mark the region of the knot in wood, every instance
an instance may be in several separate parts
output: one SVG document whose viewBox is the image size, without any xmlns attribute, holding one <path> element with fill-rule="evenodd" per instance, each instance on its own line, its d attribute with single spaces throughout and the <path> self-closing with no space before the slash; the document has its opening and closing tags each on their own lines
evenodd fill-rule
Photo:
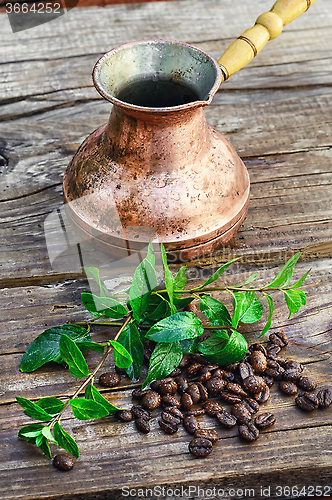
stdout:
<svg viewBox="0 0 332 500">
<path fill-rule="evenodd" d="M 270 40 L 275 38 L 279 36 L 282 31 L 283 27 L 283 22 L 280 16 L 274 12 L 269 11 L 271 12 L 262 13 L 258 18 L 257 17 L 256 24 L 260 24 L 262 25 L 269 31 L 270 35 Z"/>
</svg>

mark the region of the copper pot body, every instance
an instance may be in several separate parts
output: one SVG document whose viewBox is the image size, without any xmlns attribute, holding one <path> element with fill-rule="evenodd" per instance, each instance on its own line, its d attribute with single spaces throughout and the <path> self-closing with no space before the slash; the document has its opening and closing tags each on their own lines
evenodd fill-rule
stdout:
<svg viewBox="0 0 332 500">
<path fill-rule="evenodd" d="M 206 122 L 203 110 L 210 103 L 221 82 L 221 72 L 215 60 L 199 49 L 183 43 L 157 40 L 128 43 L 107 53 L 96 64 L 93 75 L 95 85 L 100 94 L 113 104 L 108 123 L 96 130 L 84 141 L 68 166 L 64 176 L 63 186 L 67 212 L 77 230 L 98 249 L 119 256 L 141 250 L 149 240 L 164 244 L 171 261 L 187 261 L 210 253 L 230 240 L 243 222 L 248 210 L 250 183 L 246 168 L 229 141 Z M 198 99 L 163 107 L 143 106 L 123 101 L 117 97 L 127 83 L 151 78 L 155 80 L 181 82 L 194 91 Z"/>
</svg>

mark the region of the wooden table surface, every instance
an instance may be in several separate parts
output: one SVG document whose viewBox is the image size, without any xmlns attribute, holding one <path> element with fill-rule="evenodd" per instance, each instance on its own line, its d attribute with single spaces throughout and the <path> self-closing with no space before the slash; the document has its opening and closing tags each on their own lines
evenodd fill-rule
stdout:
<svg viewBox="0 0 332 500">
<path fill-rule="evenodd" d="M 294 399 L 281 395 L 274 386 L 266 409 L 276 413 L 277 423 L 255 443 L 247 445 L 240 441 L 235 430 L 219 430 L 221 440 L 208 458 L 198 461 L 188 453 L 189 436 L 183 429 L 173 436 L 163 434 L 154 418 L 151 433 L 144 435 L 137 432 L 133 423 L 119 425 L 112 417 L 84 422 L 73 419 L 68 411 L 62 424 L 77 440 L 82 453 L 73 470 L 68 474 L 57 471 L 40 451 L 17 437 L 19 427 L 31 421 L 15 401 L 15 396 L 37 399 L 46 396 L 67 397 L 75 391 L 78 382 L 62 367 L 50 365 L 31 374 L 19 373 L 20 359 L 28 344 L 46 328 L 90 317 L 80 304 L 80 292 L 88 290 L 88 284 L 80 268 L 65 260 L 52 267 L 47 250 L 44 229 L 45 218 L 63 206 L 62 177 L 67 164 L 83 139 L 108 120 L 110 105 L 97 94 L 92 84 L 91 73 L 94 64 L 101 54 L 120 44 L 137 39 L 174 39 L 192 43 L 216 57 L 262 13 L 272 8 L 269 0 L 246 2 L 239 0 L 183 0 L 177 1 L 76 8 L 59 19 L 26 31 L 12 33 L 5 13 L 0 13 L 0 74 L 0 239 L 0 352 L 2 368 L 0 378 L 0 424 L 1 432 L 0 479 L 2 499 L 120 499 L 132 488 L 130 498 L 265 498 L 292 498 L 288 487 L 331 486 L 332 444 L 332 409 L 303 414 L 294 404 Z M 255 60 L 224 84 L 206 111 L 207 120 L 231 141 L 247 166 L 251 180 L 251 199 L 247 219 L 235 239 L 215 256 L 189 264 L 192 280 L 201 281 L 217 264 L 239 255 L 242 262 L 226 278 L 236 282 L 249 272 L 258 271 L 262 282 L 272 276 L 285 260 L 298 250 L 303 252 L 295 271 L 296 278 L 312 267 L 305 289 L 308 293 L 307 305 L 289 320 L 284 300 L 276 294 L 272 332 L 282 327 L 291 341 L 284 355 L 304 362 L 306 372 L 316 379 L 320 387 L 331 387 L 332 269 L 332 17 L 331 0 L 318 0 L 306 13 L 284 29 L 280 37 L 268 44 Z M 114 403 L 130 408 L 133 383 L 124 378 L 119 389 L 104 392 Z M 260 323 L 240 327 L 250 342 L 257 338 L 266 318 L 266 310 Z M 206 487 L 224 489 L 224 496 L 213 497 Z M 96 339 L 109 338 L 110 331 L 97 331 Z M 100 355 L 88 354 L 89 365 L 94 366 Z M 151 493 L 138 488 L 156 488 Z M 162 487 L 170 488 L 162 497 Z M 113 366 L 110 358 L 105 368 Z"/>
</svg>

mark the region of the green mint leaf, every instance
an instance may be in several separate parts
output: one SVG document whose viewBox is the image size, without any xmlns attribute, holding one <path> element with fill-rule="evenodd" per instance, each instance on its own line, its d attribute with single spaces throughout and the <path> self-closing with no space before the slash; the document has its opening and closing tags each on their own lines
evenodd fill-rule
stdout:
<svg viewBox="0 0 332 500">
<path fill-rule="evenodd" d="M 173 298 L 174 280 L 173 276 L 170 270 L 169 269 L 167 262 L 167 257 L 165 249 L 163 244 L 161 242 L 160 246 L 162 259 L 164 270 L 165 284 L 171 307 L 171 311 L 172 310 L 173 302 Z"/>
<path fill-rule="evenodd" d="M 104 406 L 105 408 L 108 412 L 108 414 L 114 414 L 122 409 L 118 408 L 101 395 L 101 394 L 92 384 L 88 385 L 85 391 L 85 399 L 90 400 L 92 400 Z"/>
<path fill-rule="evenodd" d="M 238 258 L 236 258 L 228 262 L 219 268 L 204 284 L 197 288 L 198 290 L 203 288 L 207 286 L 217 280 L 222 273 L 233 263 L 238 260 L 240 259 Z"/>
<path fill-rule="evenodd" d="M 120 302 L 113 298 L 109 297 L 100 297 L 90 293 L 83 292 L 81 295 L 81 299 L 84 306 L 90 313 L 96 316 L 105 316 L 114 319 L 120 319 L 124 317 L 129 312 Z"/>
<path fill-rule="evenodd" d="M 41 398 L 36 404 L 44 410 L 49 414 L 53 416 L 54 416 L 61 412 L 63 408 L 65 405 L 60 399 L 52 397 L 44 397 L 46 398 Z"/>
<path fill-rule="evenodd" d="M 282 269 L 281 269 L 271 283 L 265 287 L 263 288 L 275 288 L 284 286 L 288 286 L 291 280 L 293 272 L 294 266 L 298 260 L 301 255 L 301 252 L 298 252 L 286 262 Z"/>
<path fill-rule="evenodd" d="M 179 312 L 160 321 L 150 328 L 146 334 L 145 337 L 156 342 L 171 342 L 198 337 L 204 332 L 201 320 L 193 313 L 189 312 Z"/>
<path fill-rule="evenodd" d="M 76 398 L 69 401 L 69 405 L 73 406 L 72 407 L 73 415 L 78 419 L 82 420 L 95 419 L 104 417 L 108 414 L 108 410 L 101 404 L 95 401 L 91 400 L 81 399 Z"/>
<path fill-rule="evenodd" d="M 142 386 L 142 389 L 146 388 L 152 381 L 163 378 L 170 374 L 179 364 L 183 356 L 183 352 L 182 347 L 180 342 L 172 342 L 168 343 L 158 343 L 155 347 L 151 355 L 149 363 L 149 368 L 147 377 Z"/>
<path fill-rule="evenodd" d="M 114 357 L 116 366 L 120 368 L 127 368 L 132 365 L 133 361 L 132 357 L 125 347 L 120 343 L 116 341 L 110 341 L 110 343 L 113 347 L 114 351 Z"/>
<path fill-rule="evenodd" d="M 67 451 L 77 458 L 79 457 L 79 450 L 77 444 L 73 438 L 63 429 L 59 422 L 55 422 L 53 430 L 55 439 L 57 440 L 59 446 L 60 446 Z"/>
<path fill-rule="evenodd" d="M 158 305 L 152 312 L 147 315 L 146 315 L 144 319 L 149 322 L 154 322 L 164 318 L 170 315 L 171 315 L 171 305 L 169 301 L 167 299 L 161 298 L 161 302 Z"/>
<path fill-rule="evenodd" d="M 100 290 L 100 295 L 104 297 L 109 297 L 109 293 L 107 288 L 103 281 L 100 278 L 100 273 L 98 269 L 94 267 L 90 267 L 83 269 L 86 274 L 88 278 L 92 278 L 93 279 L 98 283 Z"/>
<path fill-rule="evenodd" d="M 49 441 L 50 441 L 56 445 L 58 445 L 58 443 L 56 439 L 54 438 L 52 434 L 49 426 L 44 426 L 42 430 L 42 433 L 45 438 Z"/>
<path fill-rule="evenodd" d="M 35 438 L 42 433 L 42 428 L 43 430 L 44 426 L 45 425 L 38 423 L 34 424 L 30 424 L 21 428 L 18 433 L 18 437 L 22 438 L 23 439 L 28 440 L 33 438 L 33 445 L 35 442 Z"/>
<path fill-rule="evenodd" d="M 189 339 L 181 340 L 180 343 L 182 347 L 183 352 L 186 353 L 191 353 L 191 354 L 195 353 L 199 338 L 197 337 L 193 339 Z"/>
<path fill-rule="evenodd" d="M 81 350 L 83 354 L 88 350 L 89 350 L 100 353 L 104 353 L 105 349 L 105 344 L 100 344 L 90 341 L 76 341 L 76 343 L 77 347 Z"/>
<path fill-rule="evenodd" d="M 139 378 L 140 372 L 142 367 L 144 356 L 144 347 L 142 342 L 140 336 L 139 332 L 135 323 L 131 322 L 126 327 L 121 333 L 117 341 L 124 346 L 130 354 L 132 358 L 132 363 L 129 367 L 125 368 L 127 374 L 131 379 L 135 379 Z"/>
<path fill-rule="evenodd" d="M 290 287 L 291 289 L 295 289 L 300 287 L 302 285 L 309 274 L 311 272 L 312 268 L 310 268 L 303 276 Z"/>
<path fill-rule="evenodd" d="M 146 259 L 152 266 L 153 268 L 155 265 L 155 256 L 152 243 L 150 238 L 149 242 L 147 255 L 146 258 Z"/>
<path fill-rule="evenodd" d="M 239 322 L 244 316 L 249 309 L 253 301 L 254 295 L 250 292 L 232 292 L 233 298 L 233 306 L 232 327 L 237 328 Z"/>
<path fill-rule="evenodd" d="M 174 289 L 179 290 L 183 290 L 187 282 L 186 270 L 187 266 L 185 265 L 180 268 L 178 272 L 174 278 Z"/>
<path fill-rule="evenodd" d="M 129 292 L 129 299 L 133 314 L 134 319 L 140 321 L 147 309 L 152 291 L 158 286 L 157 276 L 154 268 L 148 260 L 144 259 L 135 270 L 134 277 Z"/>
<path fill-rule="evenodd" d="M 293 315 L 291 314 L 298 312 L 301 307 L 301 306 L 306 304 L 306 296 L 305 292 L 302 291 L 297 289 L 291 290 L 293 289 L 289 289 L 287 290 L 283 290 L 285 297 L 286 303 L 289 310 L 289 314 L 288 318 L 289 318 Z"/>
<path fill-rule="evenodd" d="M 226 307 L 219 301 L 207 295 L 200 296 L 200 309 L 203 314 L 207 317 L 210 322 L 210 326 L 217 326 L 230 325 L 232 321 L 229 313 Z"/>
<path fill-rule="evenodd" d="M 178 297 L 174 296 L 173 301 L 174 305 L 177 309 L 181 309 L 185 307 L 191 303 L 194 299 L 194 297 L 176 298 Z"/>
<path fill-rule="evenodd" d="M 39 420 L 47 422 L 51 420 L 52 420 L 52 415 L 51 415 L 35 403 L 27 399 L 20 397 L 16 397 L 16 399 L 19 405 L 24 409 L 24 413 L 29 416 L 38 420 Z"/>
<path fill-rule="evenodd" d="M 242 317 L 240 322 L 247 323 L 253 323 L 257 321 L 262 317 L 263 311 L 263 305 L 256 292 L 254 291 L 251 292 L 247 291 L 248 292 L 244 292 L 248 295 L 252 295 L 252 300 L 250 306 Z"/>
<path fill-rule="evenodd" d="M 67 364 L 70 372 L 74 377 L 81 378 L 89 376 L 89 369 L 87 364 L 82 353 L 74 341 L 70 339 L 67 335 L 63 334 L 60 339 L 60 343 L 59 345 L 62 358 Z"/>
<path fill-rule="evenodd" d="M 266 332 L 270 329 L 272 320 L 273 312 L 273 301 L 271 296 L 263 292 L 262 292 L 263 294 L 266 298 L 268 302 L 269 308 L 269 312 L 267 321 L 265 326 L 262 332 L 259 337 L 260 338 L 265 335 Z"/>
<path fill-rule="evenodd" d="M 40 440 L 40 442 L 39 440 L 37 445 L 37 443 L 38 437 L 36 440 L 36 445 L 40 447 L 43 453 L 50 459 L 52 459 L 52 455 L 47 438 L 44 436 L 42 436 Z"/>
<path fill-rule="evenodd" d="M 248 277 L 244 282 L 245 283 L 241 283 L 243 284 L 238 286 L 241 287 L 242 287 L 253 282 L 254 281 L 255 281 L 258 276 L 258 273 L 254 273 Z"/>
<path fill-rule="evenodd" d="M 62 360 L 59 345 L 61 335 L 64 333 L 73 340 L 91 340 L 90 336 L 85 328 L 77 325 L 61 325 L 63 326 L 54 327 L 46 330 L 37 337 L 28 347 L 22 358 L 20 369 L 23 372 L 31 372 L 37 369 L 49 361 L 54 361 L 58 363 L 62 363 Z"/>
<path fill-rule="evenodd" d="M 222 366 L 237 361 L 241 361 L 247 352 L 248 346 L 246 339 L 237 331 L 233 331 L 228 341 L 218 337 L 212 336 L 202 342 L 198 346 L 198 351 L 206 357 L 211 362 L 217 363 Z"/>
</svg>

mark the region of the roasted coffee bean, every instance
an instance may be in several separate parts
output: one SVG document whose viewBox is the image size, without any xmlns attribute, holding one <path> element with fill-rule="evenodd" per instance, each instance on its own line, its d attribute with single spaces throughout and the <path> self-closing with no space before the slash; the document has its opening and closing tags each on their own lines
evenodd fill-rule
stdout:
<svg viewBox="0 0 332 500">
<path fill-rule="evenodd" d="M 235 394 L 243 397 L 247 397 L 248 395 L 249 394 L 245 391 L 244 390 L 241 385 L 233 382 L 228 382 L 225 388 L 226 392 L 231 392 Z"/>
<path fill-rule="evenodd" d="M 99 378 L 99 385 L 103 386 L 104 387 L 113 387 L 119 384 L 121 380 L 121 376 L 118 373 L 114 372 L 107 372 L 102 374 Z"/>
<path fill-rule="evenodd" d="M 202 364 L 200 363 L 194 363 L 188 367 L 187 370 L 187 374 L 188 378 L 193 378 L 199 374 L 200 369 L 202 366 Z"/>
<path fill-rule="evenodd" d="M 273 359 L 271 356 L 270 359 L 272 359 L 277 362 L 280 366 L 284 367 L 284 366 L 287 362 L 288 361 L 284 358 L 279 356 L 273 356 Z"/>
<path fill-rule="evenodd" d="M 259 393 L 254 395 L 255 400 L 260 404 L 263 404 L 267 402 L 270 397 L 270 391 L 269 387 L 265 384 L 265 386 L 263 390 Z"/>
<path fill-rule="evenodd" d="M 276 419 L 275 415 L 269 412 L 267 412 L 256 416 L 255 420 L 255 424 L 257 428 L 261 430 L 267 428 L 271 426 L 275 423 Z"/>
<path fill-rule="evenodd" d="M 191 363 L 198 363 L 204 365 L 208 364 L 208 363 L 207 359 L 202 356 L 201 354 L 197 353 L 193 353 L 189 355 Z"/>
<path fill-rule="evenodd" d="M 211 379 L 212 375 L 210 371 L 206 371 L 206 372 L 200 375 L 198 379 L 201 383 L 206 384 L 207 381 Z"/>
<path fill-rule="evenodd" d="M 288 381 L 282 381 L 279 383 L 279 387 L 282 392 L 288 395 L 293 395 L 297 394 L 298 390 L 298 389 L 295 383 Z"/>
<path fill-rule="evenodd" d="M 271 344 L 266 348 L 267 354 L 267 356 L 275 356 L 280 352 L 281 348 L 281 347 L 275 344 Z"/>
<path fill-rule="evenodd" d="M 254 375 L 251 375 L 243 380 L 243 386 L 245 390 L 253 394 L 259 393 L 260 392 L 264 389 L 266 385 L 262 377 Z"/>
<path fill-rule="evenodd" d="M 138 399 L 142 399 L 143 397 L 144 396 L 150 392 L 154 392 L 150 389 L 142 390 L 138 388 L 138 389 L 133 390 L 132 395 L 133 398 Z"/>
<path fill-rule="evenodd" d="M 295 400 L 296 404 L 302 409 L 306 411 L 312 411 L 318 408 L 319 404 L 319 400 L 318 399 L 314 394 L 306 392 L 306 393 L 296 397 Z"/>
<path fill-rule="evenodd" d="M 186 392 L 191 396 L 193 403 L 194 404 L 195 404 L 199 403 L 200 399 L 200 391 L 196 383 L 194 383 L 189 386 Z"/>
<path fill-rule="evenodd" d="M 231 363 L 227 365 L 226 365 L 225 369 L 226 371 L 230 371 L 234 373 L 235 372 L 239 369 L 240 362 L 233 362 L 235 363 Z"/>
<path fill-rule="evenodd" d="M 144 395 L 141 401 L 142 406 L 148 410 L 152 410 L 160 406 L 161 402 L 161 396 L 157 392 L 149 390 L 147 394 Z"/>
<path fill-rule="evenodd" d="M 151 389 L 159 393 L 160 391 L 160 387 L 162 383 L 162 380 L 155 380 L 157 381 L 153 381 L 150 385 Z"/>
<path fill-rule="evenodd" d="M 151 419 L 151 415 L 149 411 L 150 410 L 145 409 L 140 405 L 135 405 L 131 408 L 131 412 L 133 416 L 135 419 L 139 419 L 139 418 L 147 420 Z"/>
<path fill-rule="evenodd" d="M 271 333 L 269 336 L 269 340 L 270 340 L 272 344 L 277 345 L 282 348 L 286 346 L 289 342 L 287 336 L 282 332 L 284 331 L 278 331 L 280 332 Z"/>
<path fill-rule="evenodd" d="M 245 424 L 241 424 L 239 427 L 239 433 L 241 437 L 247 441 L 251 442 L 257 440 L 259 436 L 259 431 L 255 425 L 251 422 L 249 422 Z"/>
<path fill-rule="evenodd" d="M 179 376 L 178 378 L 177 376 L 175 380 L 177 384 L 177 390 L 180 394 L 186 392 L 186 391 L 189 386 L 188 380 L 184 377 L 183 376 Z"/>
<path fill-rule="evenodd" d="M 232 415 L 228 412 L 226 410 L 222 410 L 215 415 L 220 424 L 224 426 L 226 428 L 230 428 L 236 425 L 237 421 L 237 418 L 233 415 Z"/>
<path fill-rule="evenodd" d="M 215 416 L 218 412 L 222 412 L 223 410 L 222 406 L 217 402 L 215 401 L 208 401 L 203 404 L 203 408 L 205 409 L 206 414 L 208 414 L 210 416 Z"/>
<path fill-rule="evenodd" d="M 180 376 L 182 374 L 182 370 L 179 368 L 174 369 L 170 374 L 170 377 L 174 377 L 172 378 Z"/>
<path fill-rule="evenodd" d="M 264 372 L 267 367 L 267 362 L 266 357 L 263 353 L 263 352 L 255 350 L 249 357 L 248 360 L 252 366 L 254 371 L 256 374 L 260 374 Z"/>
<path fill-rule="evenodd" d="M 327 388 L 323 388 L 318 391 L 317 396 L 318 401 L 321 408 L 326 408 L 330 406 L 332 402 L 332 392 Z"/>
<path fill-rule="evenodd" d="M 266 349 L 263 344 L 257 343 L 255 343 L 249 346 L 249 352 L 252 353 L 255 351 L 258 351 L 263 353 L 265 357 L 267 356 L 267 352 Z"/>
<path fill-rule="evenodd" d="M 284 372 L 284 369 L 273 359 L 268 358 L 267 361 L 267 367 L 264 373 L 265 376 L 269 376 L 277 380 L 281 378 Z"/>
<path fill-rule="evenodd" d="M 64 454 L 59 454 L 54 457 L 53 462 L 53 466 L 58 469 L 62 471 L 67 471 L 71 470 L 74 466 L 74 462 L 72 458 L 68 455 Z"/>
<path fill-rule="evenodd" d="M 165 433 L 169 434 L 173 434 L 177 432 L 179 428 L 179 424 L 174 423 L 167 421 L 163 420 L 159 420 L 158 423 L 160 427 Z"/>
<path fill-rule="evenodd" d="M 260 406 L 258 402 L 254 399 L 248 397 L 243 400 L 242 403 L 250 412 L 252 414 L 256 413 L 259 410 Z"/>
<path fill-rule="evenodd" d="M 196 305 L 191 303 L 186 306 L 185 306 L 184 310 L 190 312 L 194 313 L 197 317 L 198 313 L 198 309 Z"/>
<path fill-rule="evenodd" d="M 219 439 L 219 437 L 218 432 L 212 429 L 200 429 L 196 431 L 195 430 L 194 437 L 197 438 L 204 438 L 210 440 L 213 446 Z"/>
<path fill-rule="evenodd" d="M 200 425 L 198 421 L 195 416 L 191 415 L 186 415 L 183 420 L 183 424 L 185 429 L 188 433 L 193 434 L 198 430 L 200 429 Z"/>
<path fill-rule="evenodd" d="M 125 422 L 129 422 L 132 421 L 133 417 L 133 415 L 131 411 L 129 410 L 123 410 L 121 411 L 120 411 L 116 414 L 117 418 Z"/>
<path fill-rule="evenodd" d="M 226 385 L 226 381 L 218 377 L 212 377 L 211 379 L 206 382 L 206 387 L 208 391 L 208 393 L 210 397 L 215 397 L 223 390 Z"/>
<path fill-rule="evenodd" d="M 189 356 L 188 354 L 184 354 L 179 364 L 179 368 L 182 369 L 186 367 L 189 363 Z"/>
<path fill-rule="evenodd" d="M 215 363 L 209 363 L 202 368 L 206 369 L 212 373 L 213 372 L 216 370 L 220 369 L 219 365 Z M 201 369 L 201 372 L 203 372 L 203 369 Z"/>
<path fill-rule="evenodd" d="M 229 371 L 223 371 L 222 375 L 221 375 L 224 380 L 226 380 L 226 382 L 233 382 L 235 380 L 235 376 L 233 372 Z M 212 374 L 215 376 L 220 376 L 216 374 L 218 371 L 222 372 L 222 370 L 217 370 Z"/>
<path fill-rule="evenodd" d="M 146 434 L 150 432 L 150 425 L 149 420 L 147 420 L 144 418 L 137 418 L 135 421 L 136 426 L 139 431 Z"/>
<path fill-rule="evenodd" d="M 252 367 L 250 363 L 246 362 L 241 362 L 239 365 L 239 373 L 242 380 L 252 375 L 254 375 L 254 372 Z"/>
<path fill-rule="evenodd" d="M 209 439 L 203 438 L 194 438 L 189 444 L 189 449 L 190 453 L 196 457 L 201 458 L 203 458 L 207 456 L 211 453 L 212 449 L 212 443 Z"/>
<path fill-rule="evenodd" d="M 242 398 L 242 397 L 233 393 L 226 391 L 222 391 L 219 396 L 224 401 L 228 403 L 233 404 L 241 402 Z"/>
<path fill-rule="evenodd" d="M 207 401 L 209 396 L 206 388 L 201 382 L 197 382 L 196 384 L 199 390 L 200 396 L 200 401 L 203 402 Z"/>
<path fill-rule="evenodd" d="M 196 409 L 192 409 L 186 412 L 186 416 L 187 415 L 199 416 L 205 414 L 205 409 L 203 408 L 194 408 Z"/>
<path fill-rule="evenodd" d="M 186 393 L 183 393 L 181 396 L 181 405 L 183 408 L 183 409 L 187 411 L 191 409 L 193 405 L 193 403 L 192 399 L 190 395 Z"/>
<path fill-rule="evenodd" d="M 286 360 L 286 362 L 283 367 L 284 367 L 285 370 L 294 369 L 300 371 L 298 372 L 302 372 L 304 370 L 304 366 L 300 363 L 294 360 Z"/>
<path fill-rule="evenodd" d="M 167 407 L 162 413 L 161 415 L 164 420 L 165 420 L 164 415 L 166 415 L 166 413 L 179 420 L 179 421 L 183 420 L 184 417 L 182 412 L 176 407 Z"/>
<path fill-rule="evenodd" d="M 282 378 L 287 381 L 296 382 L 299 380 L 301 372 L 297 369 L 287 369 L 286 371 L 285 369 L 282 375 Z"/>
<path fill-rule="evenodd" d="M 268 387 L 272 387 L 273 383 L 274 385 L 274 381 L 273 377 L 271 377 L 267 375 L 264 373 L 262 376 L 263 379 Z"/>
<path fill-rule="evenodd" d="M 241 403 L 236 403 L 238 404 L 233 405 L 231 412 L 236 418 L 238 423 L 240 423 L 240 424 L 249 422 L 251 419 L 251 413 L 247 408 L 246 406 Z"/>
<path fill-rule="evenodd" d="M 177 385 L 175 381 L 172 377 L 168 377 L 161 380 L 160 390 L 159 388 L 160 393 L 164 395 L 168 394 L 169 395 L 173 395 L 176 393 L 177 389 Z"/>
<path fill-rule="evenodd" d="M 311 391 L 317 388 L 317 382 L 310 378 L 306 376 L 300 376 L 298 380 L 297 379 L 297 384 L 298 386 L 306 391 Z"/>
<path fill-rule="evenodd" d="M 126 375 L 126 372 L 124 368 L 121 368 L 117 366 L 115 366 L 115 372 L 119 374 L 120 375 Z"/>
<path fill-rule="evenodd" d="M 174 406 L 178 408 L 182 407 L 181 406 L 181 401 L 174 396 L 167 394 L 163 396 L 162 397 L 162 403 L 164 407 L 168 407 L 168 406 L 172 407 Z"/>
</svg>

